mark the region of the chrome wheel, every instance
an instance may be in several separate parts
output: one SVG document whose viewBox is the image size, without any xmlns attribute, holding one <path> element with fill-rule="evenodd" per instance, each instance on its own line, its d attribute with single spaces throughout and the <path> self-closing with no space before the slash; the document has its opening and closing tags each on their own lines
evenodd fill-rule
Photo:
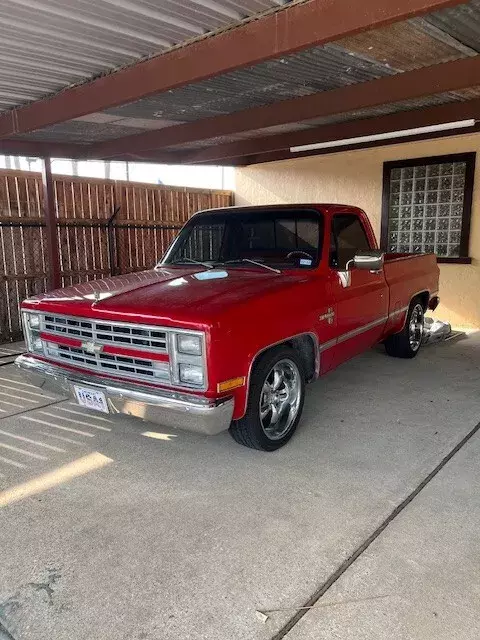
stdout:
<svg viewBox="0 0 480 640">
<path fill-rule="evenodd" d="M 259 409 L 260 420 L 263 431 L 270 440 L 279 440 L 287 433 L 294 423 L 298 413 L 301 401 L 301 392 L 302 388 L 299 369 L 291 359 L 282 359 L 275 364 L 266 377 L 260 394 Z"/>
<path fill-rule="evenodd" d="M 422 341 L 424 329 L 424 312 L 422 307 L 420 304 L 416 304 L 413 308 L 411 313 L 409 325 L 409 340 L 410 346 L 413 351 L 417 351 L 420 347 Z"/>
</svg>

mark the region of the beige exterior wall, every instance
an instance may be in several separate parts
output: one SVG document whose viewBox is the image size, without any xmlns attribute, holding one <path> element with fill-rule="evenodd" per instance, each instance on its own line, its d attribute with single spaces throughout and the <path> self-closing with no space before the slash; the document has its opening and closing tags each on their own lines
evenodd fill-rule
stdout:
<svg viewBox="0 0 480 640">
<path fill-rule="evenodd" d="M 250 166 L 236 171 L 236 205 L 291 203 L 341 203 L 359 206 L 367 212 L 379 239 L 381 219 L 383 162 L 387 161 L 474 151 L 478 152 L 475 179 L 470 244 L 471 265 L 440 264 L 440 288 L 441 304 L 435 314 L 438 318 L 447 320 L 457 327 L 480 328 L 480 134 L 470 134 L 429 141 L 417 142 L 296 159 Z"/>
</svg>

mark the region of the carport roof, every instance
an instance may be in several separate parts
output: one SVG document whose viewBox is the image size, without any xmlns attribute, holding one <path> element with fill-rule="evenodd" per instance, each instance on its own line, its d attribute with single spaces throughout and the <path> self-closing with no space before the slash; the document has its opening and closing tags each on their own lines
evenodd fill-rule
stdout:
<svg viewBox="0 0 480 640">
<path fill-rule="evenodd" d="M 364 0 L 361 10 L 351 11 L 351 0 L 310 0 L 285 2 L 278 0 L 100 0 L 94 4 L 84 0 L 13 0 L 4 6 L 0 23 L 0 152 L 25 155 L 180 163 L 247 164 L 291 157 L 290 147 L 467 119 L 477 119 L 480 109 L 480 0 L 406 0 L 401 3 L 386 3 L 382 0 Z"/>
</svg>

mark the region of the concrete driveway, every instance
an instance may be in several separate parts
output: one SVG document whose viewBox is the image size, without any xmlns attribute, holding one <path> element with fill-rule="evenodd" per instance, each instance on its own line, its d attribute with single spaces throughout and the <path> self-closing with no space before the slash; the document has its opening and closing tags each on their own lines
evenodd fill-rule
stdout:
<svg viewBox="0 0 480 640">
<path fill-rule="evenodd" d="M 354 360 L 309 388 L 303 422 L 291 444 L 276 453 L 267 454 L 241 448 L 226 434 L 213 438 L 169 432 L 135 420 L 94 414 L 27 385 L 11 364 L 0 367 L 0 620 L 15 640 L 238 640 L 363 639 L 476 640 L 480 626 L 480 567 L 478 551 L 480 434 L 474 431 L 480 419 L 480 334 L 424 348 L 415 361 L 391 360 L 378 348 Z M 276 610 L 262 620 L 255 610 Z"/>
</svg>

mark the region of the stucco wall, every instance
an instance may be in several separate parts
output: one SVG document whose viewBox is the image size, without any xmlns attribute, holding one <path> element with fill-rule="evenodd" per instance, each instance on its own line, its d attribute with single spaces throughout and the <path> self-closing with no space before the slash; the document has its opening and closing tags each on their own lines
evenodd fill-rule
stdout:
<svg viewBox="0 0 480 640">
<path fill-rule="evenodd" d="M 383 162 L 393 160 L 474 151 L 478 152 L 476 168 L 470 241 L 471 265 L 440 264 L 441 275 L 440 290 L 441 304 L 435 314 L 439 318 L 447 320 L 457 327 L 480 327 L 480 133 L 429 141 L 408 143 L 371 149 L 343 152 L 328 155 L 296 159 L 251 166 L 236 170 L 236 205 L 321 202 L 354 204 L 364 209 L 369 216 L 379 239 L 381 218 Z"/>
</svg>

